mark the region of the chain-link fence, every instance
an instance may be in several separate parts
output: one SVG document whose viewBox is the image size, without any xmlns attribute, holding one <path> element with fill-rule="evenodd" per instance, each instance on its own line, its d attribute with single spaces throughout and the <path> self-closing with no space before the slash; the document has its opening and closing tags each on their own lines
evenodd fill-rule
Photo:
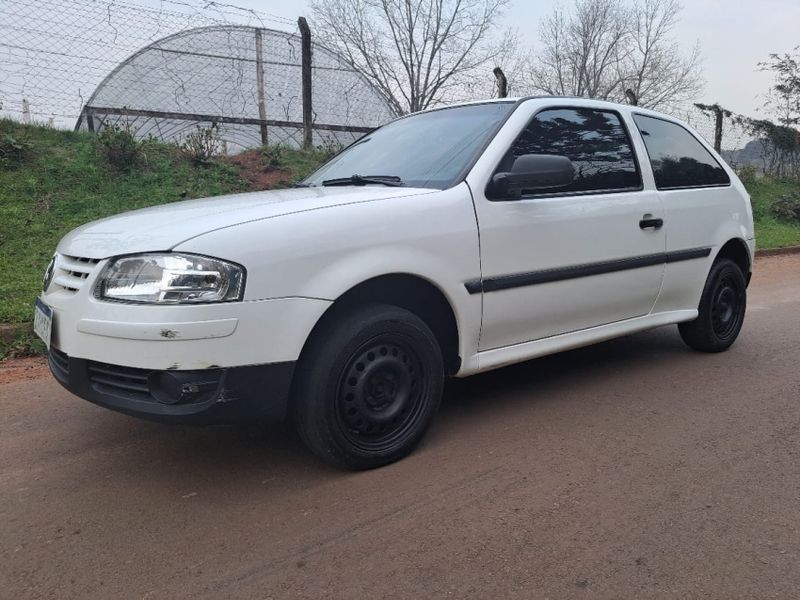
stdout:
<svg viewBox="0 0 800 600">
<path fill-rule="evenodd" d="M 0 115 L 95 131 L 112 125 L 128 128 L 138 137 L 153 136 L 163 140 L 179 141 L 198 127 L 214 126 L 230 151 L 267 143 L 298 145 L 304 142 L 303 42 L 293 23 L 276 16 L 216 2 L 161 0 L 158 9 L 130 0 L 2 0 L 0 22 Z M 310 113 L 305 120 L 310 123 L 313 145 L 343 145 L 395 116 L 384 99 L 360 72 L 329 50 L 313 43 L 306 57 L 311 73 Z"/>
<path fill-rule="evenodd" d="M 711 144 L 715 145 L 716 125 L 716 116 L 711 110 L 702 110 L 694 105 L 674 107 L 674 106 L 665 107 L 660 110 L 686 122 Z M 748 142 L 752 141 L 753 137 L 744 126 L 729 114 L 723 114 L 720 146 L 723 154 L 729 154 L 744 147 Z"/>
<path fill-rule="evenodd" d="M 729 165 L 736 169 L 747 166 L 751 166 L 760 171 L 765 170 L 764 149 L 760 140 L 756 139 L 751 131 L 746 125 L 747 118 L 733 114 L 716 104 L 720 111 L 718 115 L 710 106 L 705 111 L 694 104 L 680 107 L 673 106 L 662 108 L 662 111 L 686 122 L 706 140 L 711 145 L 717 147 L 720 153 Z"/>
<path fill-rule="evenodd" d="M 777 178 L 800 178 L 800 130 L 790 125 L 783 125 L 767 119 L 752 119 L 728 110 L 718 104 L 712 105 L 694 105 L 689 108 L 665 111 L 688 122 L 710 143 L 718 148 L 724 159 L 737 170 L 747 169 Z"/>
<path fill-rule="evenodd" d="M 311 144 L 341 146 L 395 115 L 369 80 L 334 53 L 314 43 L 311 53 L 311 102 L 303 103 L 303 44 L 294 22 L 266 12 L 244 9 L 222 2 L 191 0 L 160 0 L 157 7 L 139 0 L 0 0 L 0 116 L 47 123 L 59 127 L 98 131 L 111 125 L 129 128 L 138 136 L 179 142 L 198 128 L 213 124 L 229 151 L 270 143 L 298 145 L 304 142 L 304 120 L 312 122 Z M 759 145 L 740 120 L 727 116 L 722 121 L 721 151 L 732 165 L 758 163 Z M 662 109 L 688 122 L 713 145 L 716 135 L 715 115 L 691 105 Z M 313 108 L 303 119 L 306 103 Z"/>
</svg>

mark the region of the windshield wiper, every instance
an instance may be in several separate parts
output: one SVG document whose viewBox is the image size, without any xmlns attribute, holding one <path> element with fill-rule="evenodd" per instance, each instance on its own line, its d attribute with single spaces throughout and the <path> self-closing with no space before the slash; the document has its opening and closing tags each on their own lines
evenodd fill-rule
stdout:
<svg viewBox="0 0 800 600">
<path fill-rule="evenodd" d="M 349 177 L 324 180 L 322 182 L 323 186 L 361 185 L 374 184 L 379 184 L 389 186 L 403 186 L 402 180 L 399 176 L 383 175 L 373 175 L 363 176 L 355 174 Z"/>
</svg>

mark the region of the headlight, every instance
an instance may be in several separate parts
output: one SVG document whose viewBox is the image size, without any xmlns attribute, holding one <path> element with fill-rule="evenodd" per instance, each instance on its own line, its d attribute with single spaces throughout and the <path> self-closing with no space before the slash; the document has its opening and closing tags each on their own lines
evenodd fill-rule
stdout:
<svg viewBox="0 0 800 600">
<path fill-rule="evenodd" d="M 111 260 L 99 277 L 95 292 L 96 297 L 107 300 L 140 303 L 165 304 L 206 303 L 234 301 L 242 299 L 244 287 L 244 270 L 241 266 L 217 259 L 188 254 L 166 253 L 154 253 L 122 257 Z"/>
</svg>

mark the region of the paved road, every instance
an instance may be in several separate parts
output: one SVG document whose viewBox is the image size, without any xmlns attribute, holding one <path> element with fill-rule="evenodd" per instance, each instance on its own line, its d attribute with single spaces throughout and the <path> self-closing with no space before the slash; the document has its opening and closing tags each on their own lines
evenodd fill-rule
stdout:
<svg viewBox="0 0 800 600">
<path fill-rule="evenodd" d="M 47 377 L 0 385 L 0 598 L 521 598 L 720 598 L 798 598 L 800 577 L 800 256 L 760 259 L 751 290 L 749 311 L 740 342 L 724 355 L 700 355 L 684 348 L 674 328 L 665 328 L 480 376 L 451 385 L 436 426 L 421 449 L 405 461 L 381 470 L 356 474 L 336 472 L 313 461 L 292 437 L 274 430 L 172 428 L 126 418 L 71 397 Z"/>
</svg>

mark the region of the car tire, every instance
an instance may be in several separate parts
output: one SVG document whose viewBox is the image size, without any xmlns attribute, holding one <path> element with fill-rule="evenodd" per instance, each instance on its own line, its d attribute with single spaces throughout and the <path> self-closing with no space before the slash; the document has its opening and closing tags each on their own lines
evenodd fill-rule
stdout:
<svg viewBox="0 0 800 600">
<path fill-rule="evenodd" d="M 370 469 L 388 464 L 407 456 L 424 436 L 440 404 L 444 378 L 443 358 L 437 340 L 425 322 L 409 311 L 390 305 L 369 305 L 351 309 L 331 317 L 313 335 L 298 364 L 293 395 L 295 424 L 301 439 L 316 456 L 335 466 L 355 470 Z"/>
<path fill-rule="evenodd" d="M 721 352 L 730 347 L 736 340 L 743 324 L 746 308 L 746 283 L 744 275 L 738 265 L 729 259 L 720 259 L 713 264 L 705 284 L 698 309 L 698 317 L 693 321 L 679 324 L 679 332 L 684 342 L 693 349 L 705 352 Z"/>
</svg>

